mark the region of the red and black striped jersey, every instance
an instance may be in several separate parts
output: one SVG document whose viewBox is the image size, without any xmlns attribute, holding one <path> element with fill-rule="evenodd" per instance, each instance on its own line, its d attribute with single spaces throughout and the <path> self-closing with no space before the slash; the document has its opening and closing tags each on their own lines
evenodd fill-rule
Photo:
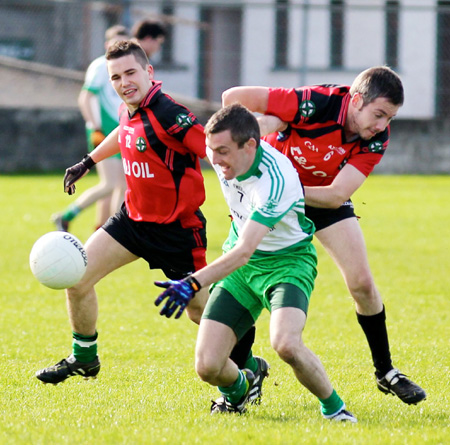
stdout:
<svg viewBox="0 0 450 445">
<path fill-rule="evenodd" d="M 345 138 L 344 126 L 347 116 L 347 112 L 350 99 L 349 87 L 338 85 L 317 85 L 293 89 L 275 88 L 269 88 L 268 107 L 266 113 L 277 117 L 289 124 L 286 131 L 268 135 L 263 138 L 280 151 L 290 158 L 298 172 L 302 183 L 306 186 L 321 186 L 330 184 L 345 164 L 349 163 L 367 176 L 371 173 L 376 164 L 378 164 L 388 145 L 390 131 L 389 127 L 369 140 L 364 140 L 360 138 L 347 142 Z"/>
<path fill-rule="evenodd" d="M 119 128 L 119 142 L 127 184 L 125 202 L 129 217 L 134 220 L 165 224 L 180 220 L 184 227 L 195 227 L 200 223 L 194 214 L 205 200 L 204 183 L 200 168 L 199 157 L 205 157 L 206 153 L 205 137 L 202 126 L 190 110 L 174 101 L 171 97 L 161 91 L 161 82 L 154 82 L 152 87 L 134 115 L 130 115 L 124 104 L 121 113 Z"/>
</svg>

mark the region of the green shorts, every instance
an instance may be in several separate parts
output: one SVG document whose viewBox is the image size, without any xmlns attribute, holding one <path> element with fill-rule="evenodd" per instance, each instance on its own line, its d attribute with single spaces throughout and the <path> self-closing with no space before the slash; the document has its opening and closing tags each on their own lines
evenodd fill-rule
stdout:
<svg viewBox="0 0 450 445">
<path fill-rule="evenodd" d="M 314 287 L 314 281 L 317 274 L 317 257 L 314 245 L 310 245 L 277 255 L 254 255 L 248 263 L 235 271 L 227 277 L 212 286 L 211 294 L 204 311 L 202 318 L 215 320 L 231 327 L 239 339 L 254 324 L 264 308 L 270 311 L 283 307 L 296 307 L 307 313 L 310 296 Z"/>
</svg>

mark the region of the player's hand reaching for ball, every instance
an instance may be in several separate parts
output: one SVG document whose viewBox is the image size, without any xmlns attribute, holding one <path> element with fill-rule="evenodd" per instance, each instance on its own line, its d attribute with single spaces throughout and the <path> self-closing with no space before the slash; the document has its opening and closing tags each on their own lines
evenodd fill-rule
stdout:
<svg viewBox="0 0 450 445">
<path fill-rule="evenodd" d="M 82 161 L 66 169 L 66 170 L 63 182 L 64 184 L 64 192 L 70 195 L 74 195 L 76 188 L 74 183 L 87 174 L 90 169 L 96 164 L 89 155 L 85 155 Z"/>
<path fill-rule="evenodd" d="M 153 282 L 156 286 L 166 288 L 155 301 L 155 305 L 159 306 L 163 300 L 167 299 L 164 306 L 160 312 L 160 315 L 166 316 L 168 318 L 172 316 L 175 311 L 179 308 L 175 318 L 176 319 L 180 318 L 184 310 L 195 295 L 201 288 L 201 287 L 197 280 L 191 276 L 190 276 L 182 280 L 158 281 Z"/>
</svg>

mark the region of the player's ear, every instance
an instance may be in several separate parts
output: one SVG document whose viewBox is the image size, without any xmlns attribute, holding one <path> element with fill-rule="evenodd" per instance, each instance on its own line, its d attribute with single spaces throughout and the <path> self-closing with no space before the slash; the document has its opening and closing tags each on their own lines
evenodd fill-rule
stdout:
<svg viewBox="0 0 450 445">
<path fill-rule="evenodd" d="M 253 149 L 254 148 L 255 150 L 258 146 L 259 144 L 260 143 L 255 140 L 257 139 L 251 138 L 245 143 L 245 147 L 246 146 Z"/>
<path fill-rule="evenodd" d="M 351 103 L 355 108 L 360 109 L 364 106 L 364 101 L 362 96 L 361 93 L 357 92 L 353 94 L 353 95 L 351 98 Z"/>
<path fill-rule="evenodd" d="M 152 65 L 150 63 L 147 68 L 147 71 L 149 75 L 149 79 L 152 80 L 154 79 L 154 69 Z"/>
</svg>

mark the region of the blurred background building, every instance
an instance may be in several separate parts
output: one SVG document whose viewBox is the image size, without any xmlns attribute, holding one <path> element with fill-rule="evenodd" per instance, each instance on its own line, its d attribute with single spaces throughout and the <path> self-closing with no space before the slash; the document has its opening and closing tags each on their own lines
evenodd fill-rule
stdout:
<svg viewBox="0 0 450 445">
<path fill-rule="evenodd" d="M 9 108 L 24 113 L 24 108 L 61 110 L 76 109 L 76 99 L 87 67 L 92 60 L 104 52 L 104 32 L 109 26 L 120 23 L 130 28 L 137 21 L 145 18 L 164 22 L 167 33 L 162 49 L 152 60 L 156 78 L 163 81 L 163 89 L 191 107 L 204 121 L 218 107 L 222 91 L 234 85 L 258 85 L 293 87 L 306 84 L 329 83 L 349 84 L 358 73 L 369 66 L 387 64 L 397 71 L 403 79 L 406 99 L 396 121 L 392 137 L 401 151 L 391 155 L 391 171 L 384 161 L 379 167 L 389 171 L 449 173 L 450 169 L 450 150 L 447 143 L 450 131 L 450 1 L 420 0 L 232 0 L 223 1 L 209 0 L 118 0 L 100 1 L 78 0 L 0 0 L 0 75 L 3 84 L 0 93 L 0 124 L 3 109 Z M 5 148 L 0 141 L 0 157 Z M 75 150 L 77 154 L 86 150 L 82 147 Z"/>
</svg>

